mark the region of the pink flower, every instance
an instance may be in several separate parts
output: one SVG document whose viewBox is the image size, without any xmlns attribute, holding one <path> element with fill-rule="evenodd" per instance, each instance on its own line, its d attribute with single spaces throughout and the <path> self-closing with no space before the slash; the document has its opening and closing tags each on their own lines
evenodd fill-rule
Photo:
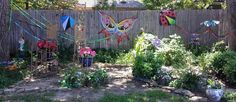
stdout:
<svg viewBox="0 0 236 102">
<path fill-rule="evenodd" d="M 92 51 L 91 54 L 93 57 L 97 54 L 96 53 L 95 51 Z"/>
</svg>

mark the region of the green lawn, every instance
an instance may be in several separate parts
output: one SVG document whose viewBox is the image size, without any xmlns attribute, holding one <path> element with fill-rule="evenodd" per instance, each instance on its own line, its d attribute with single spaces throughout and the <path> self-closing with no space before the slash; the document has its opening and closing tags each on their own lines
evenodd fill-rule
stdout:
<svg viewBox="0 0 236 102">
<path fill-rule="evenodd" d="M 179 96 L 173 95 L 169 93 L 164 92 L 157 90 L 152 90 L 154 91 L 149 91 L 142 93 L 133 93 L 125 95 L 120 95 L 122 96 L 111 94 L 106 94 L 106 96 L 102 98 L 102 99 L 98 101 L 101 102 L 189 102 L 187 98 Z"/>
</svg>

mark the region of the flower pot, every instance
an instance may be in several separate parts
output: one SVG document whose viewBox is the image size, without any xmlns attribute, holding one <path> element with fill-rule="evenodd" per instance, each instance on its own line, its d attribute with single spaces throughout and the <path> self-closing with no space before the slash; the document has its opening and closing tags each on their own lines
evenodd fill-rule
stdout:
<svg viewBox="0 0 236 102">
<path fill-rule="evenodd" d="M 90 67 L 93 61 L 93 58 L 80 58 L 80 63 L 82 63 L 83 67 Z"/>
<path fill-rule="evenodd" d="M 224 92 L 223 89 L 212 89 L 208 88 L 210 89 L 206 89 L 206 94 L 211 102 L 220 102 L 220 101 L 222 97 Z"/>
</svg>

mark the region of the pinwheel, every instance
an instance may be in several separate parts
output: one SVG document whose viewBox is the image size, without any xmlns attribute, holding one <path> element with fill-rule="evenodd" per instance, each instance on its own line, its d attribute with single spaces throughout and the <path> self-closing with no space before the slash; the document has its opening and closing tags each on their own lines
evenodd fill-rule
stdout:
<svg viewBox="0 0 236 102">
<path fill-rule="evenodd" d="M 75 25 L 75 21 L 72 17 L 65 15 L 66 16 L 62 16 L 61 19 L 61 23 L 63 27 L 64 31 L 65 31 L 70 28 L 71 28 Z"/>
<path fill-rule="evenodd" d="M 160 46 L 161 42 L 161 41 L 157 36 L 152 42 L 153 45 L 157 48 Z"/>
</svg>

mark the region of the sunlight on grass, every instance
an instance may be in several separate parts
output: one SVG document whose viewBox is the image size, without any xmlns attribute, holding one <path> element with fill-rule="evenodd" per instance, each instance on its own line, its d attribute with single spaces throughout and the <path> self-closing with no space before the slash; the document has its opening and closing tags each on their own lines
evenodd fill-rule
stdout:
<svg viewBox="0 0 236 102">
<path fill-rule="evenodd" d="M 125 95 L 120 95 L 122 96 L 111 94 L 110 93 L 103 97 L 99 102 L 164 102 L 162 101 L 169 102 L 189 102 L 187 98 L 179 96 L 173 95 L 169 93 L 164 92 L 157 90 L 152 90 L 154 91 L 149 91 L 142 93 L 133 93 Z"/>
</svg>

